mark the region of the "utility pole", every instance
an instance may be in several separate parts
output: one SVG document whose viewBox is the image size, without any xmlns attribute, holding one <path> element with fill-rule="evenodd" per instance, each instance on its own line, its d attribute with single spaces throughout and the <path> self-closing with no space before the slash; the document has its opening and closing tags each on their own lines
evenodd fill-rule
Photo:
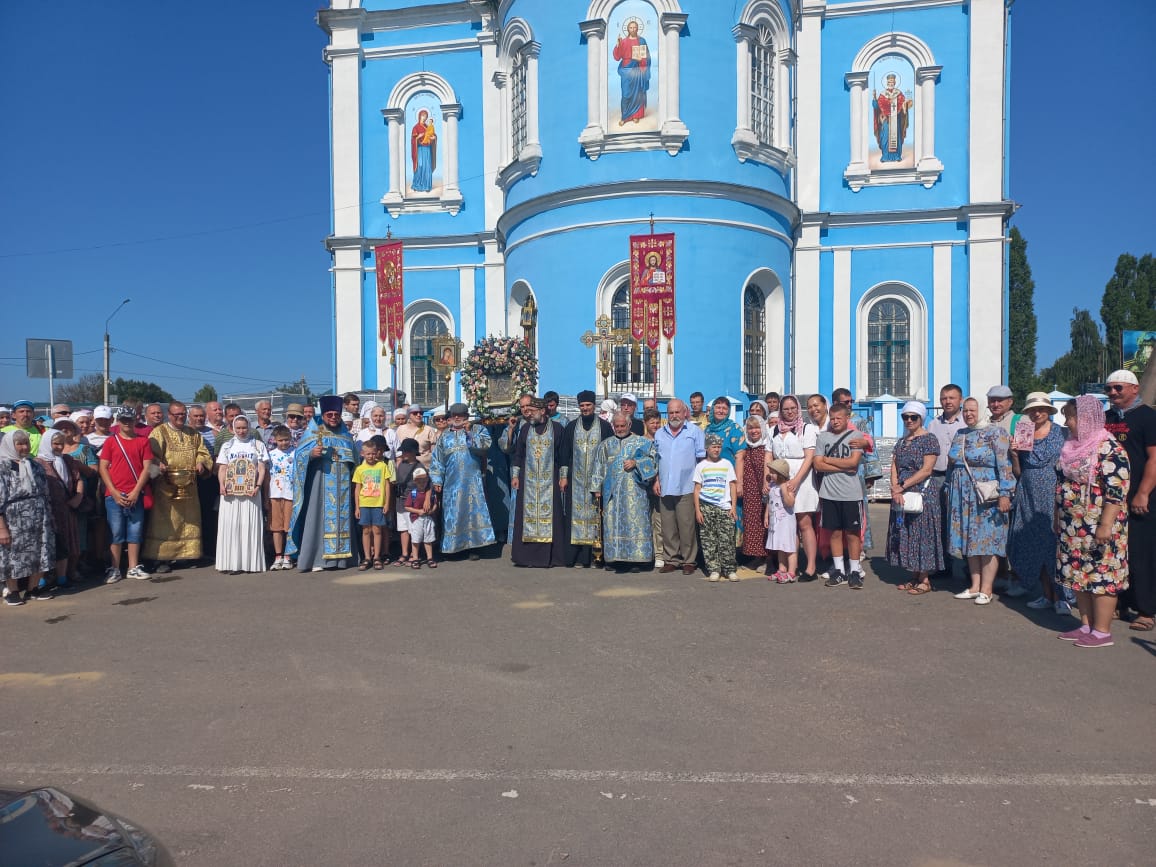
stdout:
<svg viewBox="0 0 1156 867">
<path fill-rule="evenodd" d="M 103 385 L 103 403 L 107 405 L 109 400 L 110 376 L 110 344 L 109 325 L 112 319 L 131 299 L 126 297 L 121 303 L 109 316 L 106 320 L 104 332 L 103 351 L 104 368 Z"/>
</svg>

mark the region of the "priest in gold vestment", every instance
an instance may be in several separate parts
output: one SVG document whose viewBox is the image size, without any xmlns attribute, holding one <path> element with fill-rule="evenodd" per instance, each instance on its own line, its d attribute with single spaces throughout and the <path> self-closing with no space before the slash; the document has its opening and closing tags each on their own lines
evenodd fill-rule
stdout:
<svg viewBox="0 0 1156 867">
<path fill-rule="evenodd" d="M 201 518 L 196 476 L 212 473 L 213 460 L 200 434 L 185 423 L 187 413 L 185 404 L 175 401 L 169 404 L 167 421 L 155 427 L 149 436 L 151 448 L 161 470 L 160 475 L 152 481 L 154 505 L 148 517 L 146 537 L 141 557 L 156 562 L 156 572 L 170 572 L 172 561 L 197 560 L 202 556 Z"/>
</svg>

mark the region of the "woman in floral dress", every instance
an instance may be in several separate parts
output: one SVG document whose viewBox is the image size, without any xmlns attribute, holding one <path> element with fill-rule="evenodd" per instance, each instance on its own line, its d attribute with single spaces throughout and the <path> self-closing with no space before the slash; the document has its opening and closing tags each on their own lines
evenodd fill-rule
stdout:
<svg viewBox="0 0 1156 867">
<path fill-rule="evenodd" d="M 1062 448 L 1059 463 L 1061 477 L 1056 499 L 1056 529 L 1059 539 L 1057 570 L 1064 586 L 1075 590 L 1082 626 L 1057 636 L 1084 648 L 1107 647 L 1113 644 L 1110 629 L 1118 594 L 1128 588 L 1128 532 L 1126 502 L 1130 484 L 1130 467 L 1126 452 L 1104 428 L 1105 414 L 1098 399 L 1090 395 L 1082 395 L 1064 408 L 1070 436 Z"/>
<path fill-rule="evenodd" d="M 1023 412 L 1033 427 L 1033 439 L 1029 450 L 1013 449 L 1011 453 L 1013 469 L 1017 482 L 1009 531 L 1008 552 L 1010 566 L 1023 585 L 1029 587 L 1038 580 L 1043 595 L 1028 603 L 1028 608 L 1039 609 L 1053 608 L 1057 614 L 1069 614 L 1070 606 L 1057 582 L 1055 573 L 1057 541 L 1054 525 L 1055 497 L 1057 479 L 1056 466 L 1065 438 L 1063 428 L 1050 420 L 1056 410 L 1044 393 L 1033 393 L 1028 396 Z"/>
<path fill-rule="evenodd" d="M 753 413 L 745 421 L 745 448 L 736 454 L 736 475 L 739 480 L 743 528 L 742 554 L 751 559 L 745 564 L 752 569 L 761 569 L 766 560 L 765 503 L 765 473 L 766 451 L 769 440 L 765 418 Z"/>
<path fill-rule="evenodd" d="M 63 589 L 72 585 L 81 552 L 76 511 L 83 501 L 85 485 L 78 462 L 64 453 L 66 442 L 65 434 L 56 428 L 45 432 L 41 438 L 37 458 L 46 475 L 55 529 L 56 551 L 55 579 L 47 579 L 49 584 L 55 584 Z"/>
<path fill-rule="evenodd" d="M 52 568 L 56 545 L 52 512 L 44 470 L 31 454 L 30 438 L 27 432 L 19 430 L 0 437 L 0 578 L 4 579 L 4 603 L 10 606 L 24 605 L 25 597 L 21 591 L 21 583 L 26 581 L 27 597 L 35 599 L 52 599 L 51 590 L 38 587 L 42 575 Z"/>
<path fill-rule="evenodd" d="M 892 505 L 889 521 L 887 544 L 888 563 L 914 573 L 916 580 L 899 585 L 899 589 L 918 596 L 931 591 L 930 573 L 944 569 L 941 535 L 940 480 L 932 475 L 940 450 L 938 438 L 925 429 L 926 407 L 919 402 L 909 401 L 902 408 L 901 415 L 906 435 L 895 444 L 892 455 L 891 474 Z M 922 494 L 923 510 L 918 513 L 903 513 L 904 492 L 918 492 Z"/>
<path fill-rule="evenodd" d="M 1000 557 L 1005 555 L 1011 500 L 1015 485 L 1009 455 L 1010 437 L 1001 427 L 980 420 L 979 401 L 969 397 L 964 401 L 962 413 L 966 427 L 957 433 L 949 450 L 950 502 L 949 545 L 952 556 L 967 559 L 970 588 L 954 595 L 959 599 L 972 600 L 978 605 L 989 605 Z M 982 503 L 978 493 L 977 482 L 998 482 L 998 500 Z"/>
</svg>

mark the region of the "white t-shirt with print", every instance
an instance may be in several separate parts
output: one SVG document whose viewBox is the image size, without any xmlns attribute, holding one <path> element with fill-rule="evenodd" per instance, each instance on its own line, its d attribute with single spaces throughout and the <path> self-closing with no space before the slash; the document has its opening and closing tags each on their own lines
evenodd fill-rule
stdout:
<svg viewBox="0 0 1156 867">
<path fill-rule="evenodd" d="M 734 467 L 729 460 L 721 459 L 715 462 L 705 458 L 696 465 L 692 477 L 692 482 L 701 485 L 699 496 L 700 501 L 721 508 L 729 510 L 731 506 L 730 482 L 737 481 Z"/>
</svg>

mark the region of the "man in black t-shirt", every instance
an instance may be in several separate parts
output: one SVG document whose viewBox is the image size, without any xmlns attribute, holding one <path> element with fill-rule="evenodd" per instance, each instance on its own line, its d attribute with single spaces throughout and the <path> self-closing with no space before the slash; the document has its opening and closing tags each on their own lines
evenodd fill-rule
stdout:
<svg viewBox="0 0 1156 867">
<path fill-rule="evenodd" d="M 1137 631 L 1152 631 L 1156 623 L 1156 514 L 1150 510 L 1150 496 L 1156 485 L 1156 409 L 1143 403 L 1139 396 L 1139 384 L 1135 375 L 1127 370 L 1117 370 L 1107 378 L 1106 388 L 1111 406 L 1107 414 L 1105 427 L 1119 442 L 1128 454 L 1131 480 L 1128 498 L 1129 520 L 1129 588 L 1121 595 L 1119 604 L 1122 616 L 1129 608 L 1136 612 L 1131 628 Z"/>
</svg>

